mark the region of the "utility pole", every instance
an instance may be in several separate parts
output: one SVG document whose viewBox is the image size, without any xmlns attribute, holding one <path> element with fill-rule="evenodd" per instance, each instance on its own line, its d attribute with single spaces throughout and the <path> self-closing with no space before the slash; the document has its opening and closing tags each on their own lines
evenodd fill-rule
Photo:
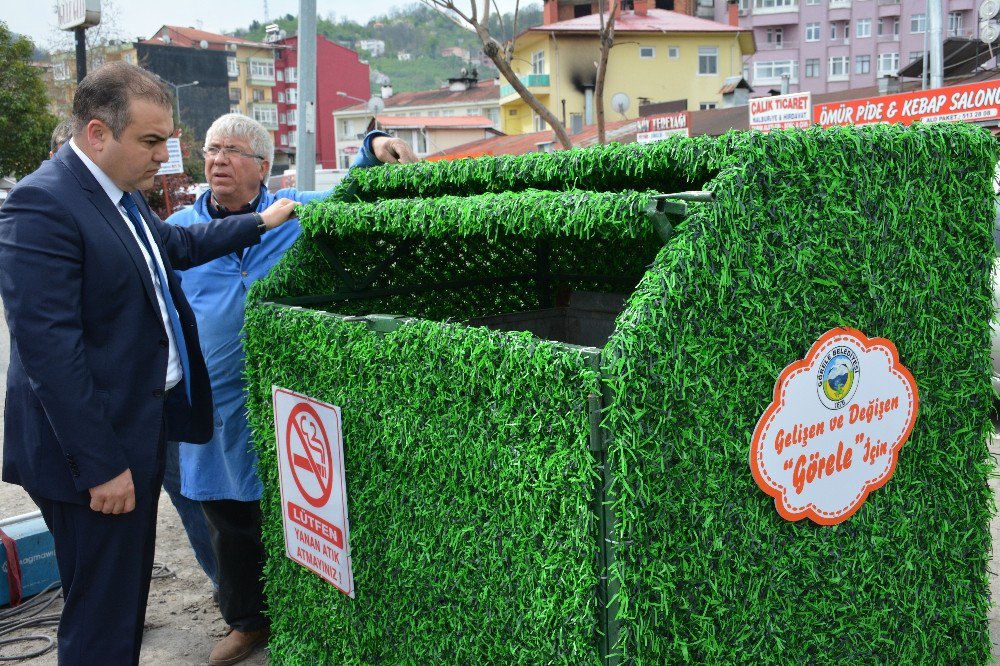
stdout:
<svg viewBox="0 0 1000 666">
<path fill-rule="evenodd" d="M 296 187 L 301 191 L 315 189 L 316 136 L 316 0 L 299 0 L 298 36 L 298 94 L 296 145 Z"/>
<path fill-rule="evenodd" d="M 930 88 L 940 88 L 943 84 L 943 45 L 942 12 L 941 0 L 928 0 L 928 35 L 930 63 Z"/>
</svg>

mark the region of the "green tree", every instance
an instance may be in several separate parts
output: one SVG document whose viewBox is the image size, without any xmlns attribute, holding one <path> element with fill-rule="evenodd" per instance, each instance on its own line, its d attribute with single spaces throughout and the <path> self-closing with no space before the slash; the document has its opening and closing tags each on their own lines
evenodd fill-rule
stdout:
<svg viewBox="0 0 1000 666">
<path fill-rule="evenodd" d="M 34 49 L 33 43 L 23 36 L 14 37 L 5 23 L 0 20 L 0 62 L 4 63 L 0 70 L 0 175 L 11 174 L 21 177 L 35 170 L 48 155 L 50 135 L 58 121 L 47 109 L 48 102 L 41 69 L 32 65 L 31 60 Z"/>
</svg>

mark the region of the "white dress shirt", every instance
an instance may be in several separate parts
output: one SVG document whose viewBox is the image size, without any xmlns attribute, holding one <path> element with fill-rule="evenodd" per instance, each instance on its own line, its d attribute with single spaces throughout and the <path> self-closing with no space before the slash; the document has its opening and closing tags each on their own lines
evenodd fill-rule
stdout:
<svg viewBox="0 0 1000 666">
<path fill-rule="evenodd" d="M 92 173 L 120 214 L 125 228 L 129 230 L 145 260 L 154 285 L 160 313 L 169 344 L 167 371 L 165 381 L 165 389 L 169 390 L 178 384 L 184 375 L 179 357 L 177 346 L 161 289 L 167 285 L 161 285 L 159 278 L 160 272 L 166 276 L 166 271 L 156 243 L 152 237 L 147 224 L 142 225 L 150 247 L 154 249 L 155 258 L 151 258 L 147 252 L 125 210 L 119 203 L 124 192 L 84 153 L 75 144 L 75 140 L 70 138 L 69 145 L 88 169 Z"/>
</svg>

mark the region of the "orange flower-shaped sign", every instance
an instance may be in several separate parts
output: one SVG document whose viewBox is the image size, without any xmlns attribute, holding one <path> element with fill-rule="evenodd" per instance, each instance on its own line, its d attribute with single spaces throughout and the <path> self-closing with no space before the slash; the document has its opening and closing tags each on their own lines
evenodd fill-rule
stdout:
<svg viewBox="0 0 1000 666">
<path fill-rule="evenodd" d="M 787 365 L 777 380 L 772 401 L 755 428 L 750 454 L 750 468 L 759 487 L 774 499 L 777 510 L 786 520 L 795 521 L 805 518 L 826 526 L 843 522 L 859 509 L 870 493 L 884 485 L 893 475 L 899 451 L 910 435 L 917 415 L 918 397 L 916 384 L 910 372 L 900 364 L 895 345 L 885 338 L 869 338 L 855 329 L 845 327 L 829 330 L 812 347 L 804 359 Z"/>
</svg>

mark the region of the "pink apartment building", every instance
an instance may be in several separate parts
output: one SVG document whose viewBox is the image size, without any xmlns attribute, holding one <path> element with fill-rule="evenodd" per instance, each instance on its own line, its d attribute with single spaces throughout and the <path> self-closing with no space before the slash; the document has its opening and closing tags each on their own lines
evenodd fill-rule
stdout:
<svg viewBox="0 0 1000 666">
<path fill-rule="evenodd" d="M 788 74 L 788 92 L 826 93 L 873 86 L 883 77 L 893 76 L 914 59 L 921 59 L 926 46 L 928 24 L 926 0 L 739 0 L 735 13 L 740 26 L 753 29 L 758 52 L 744 63 L 744 77 L 760 96 L 772 89 L 780 90 L 783 74 Z M 978 33 L 978 0 L 942 0 L 942 37 L 976 38 Z M 714 20 L 725 23 L 732 21 L 726 0 L 714 0 Z M 713 0 L 699 0 L 698 5 L 710 4 Z"/>
</svg>

